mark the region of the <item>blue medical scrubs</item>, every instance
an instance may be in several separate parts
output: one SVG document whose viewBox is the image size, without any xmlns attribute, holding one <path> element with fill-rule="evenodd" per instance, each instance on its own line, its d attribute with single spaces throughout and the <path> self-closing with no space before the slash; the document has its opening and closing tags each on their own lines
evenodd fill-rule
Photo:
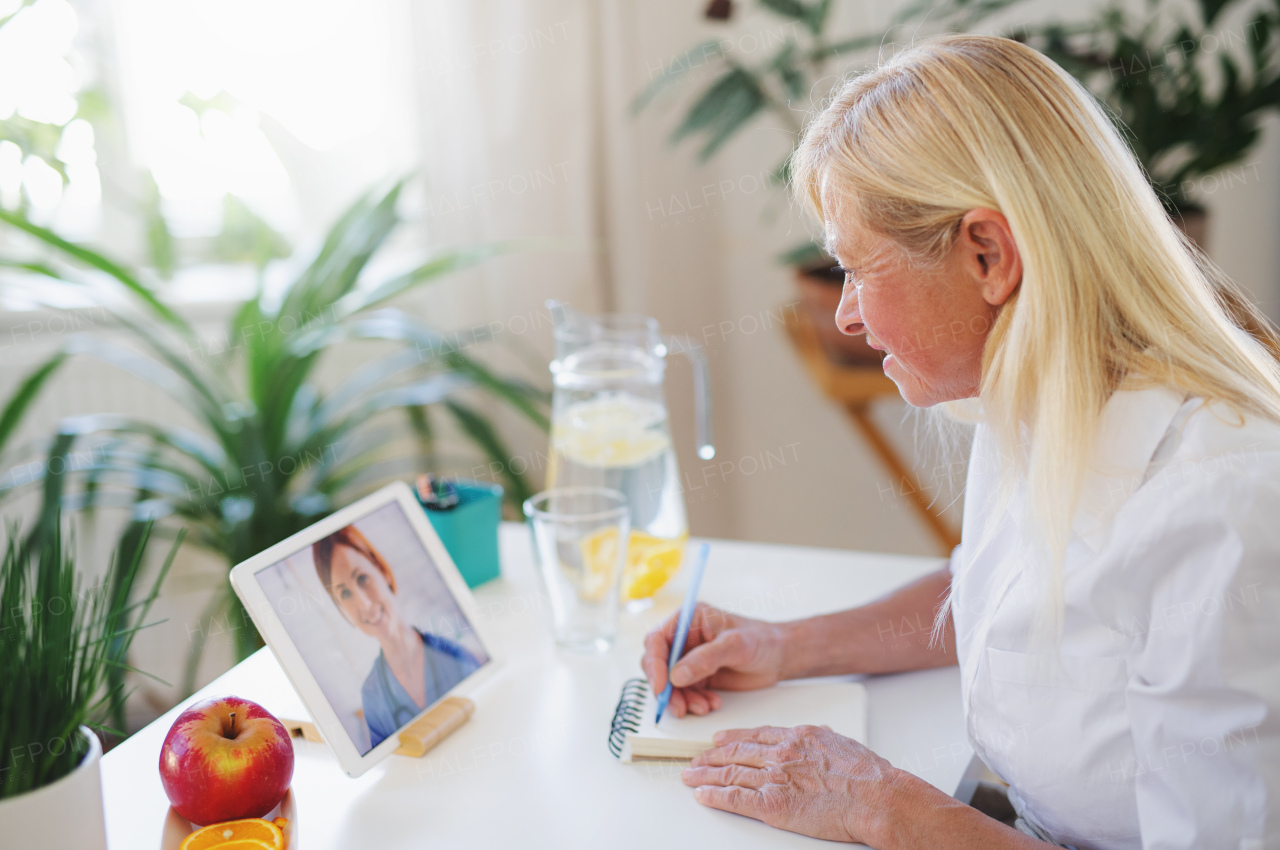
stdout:
<svg viewBox="0 0 1280 850">
<path fill-rule="evenodd" d="M 422 712 L 391 671 L 381 651 L 362 687 L 362 697 L 364 717 L 370 733 L 371 748 L 375 747 Z M 480 666 L 479 660 L 457 643 L 432 634 L 419 632 L 425 647 L 424 663 L 427 705 L 433 703 L 465 677 Z"/>
</svg>

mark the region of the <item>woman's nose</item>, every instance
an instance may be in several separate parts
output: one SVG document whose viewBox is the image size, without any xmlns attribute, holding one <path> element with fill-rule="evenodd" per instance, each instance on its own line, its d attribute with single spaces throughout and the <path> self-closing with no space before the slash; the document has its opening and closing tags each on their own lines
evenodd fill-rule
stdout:
<svg viewBox="0 0 1280 850">
<path fill-rule="evenodd" d="M 843 292 L 835 316 L 835 321 L 839 330 L 843 333 L 849 335 L 858 335 L 866 332 L 861 320 L 857 291 L 855 287 L 846 287 Z"/>
</svg>

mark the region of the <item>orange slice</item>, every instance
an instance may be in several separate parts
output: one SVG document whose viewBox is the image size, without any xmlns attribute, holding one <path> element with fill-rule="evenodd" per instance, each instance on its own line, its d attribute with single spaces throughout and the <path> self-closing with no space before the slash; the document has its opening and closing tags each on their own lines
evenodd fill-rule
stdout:
<svg viewBox="0 0 1280 850">
<path fill-rule="evenodd" d="M 258 818 L 253 818 L 214 824 L 203 828 L 186 837 L 180 846 L 180 850 L 261 850 L 283 850 L 283 837 L 281 828 L 274 823 Z"/>
</svg>

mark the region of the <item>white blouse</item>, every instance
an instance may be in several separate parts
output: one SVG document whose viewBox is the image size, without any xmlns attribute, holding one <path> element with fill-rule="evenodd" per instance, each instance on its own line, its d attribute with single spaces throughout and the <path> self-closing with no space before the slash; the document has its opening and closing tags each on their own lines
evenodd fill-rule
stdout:
<svg viewBox="0 0 1280 850">
<path fill-rule="evenodd" d="M 1033 657 L 1029 627 L 1044 609 L 1015 547 L 1026 499 L 1018 491 L 992 539 L 980 548 L 984 508 L 996 488 L 996 455 L 988 429 L 979 424 L 971 456 L 961 545 L 952 553 L 953 607 L 969 737 L 978 756 L 1011 786 L 1010 797 L 1022 816 L 1062 844 L 1084 848 L 1280 848 L 1280 426 L 1252 419 L 1242 423 L 1228 411 L 1161 389 L 1116 392 L 1103 411 L 1095 459 L 1073 525 L 1065 562 L 1065 614 L 1061 645 L 1048 659 Z"/>
</svg>

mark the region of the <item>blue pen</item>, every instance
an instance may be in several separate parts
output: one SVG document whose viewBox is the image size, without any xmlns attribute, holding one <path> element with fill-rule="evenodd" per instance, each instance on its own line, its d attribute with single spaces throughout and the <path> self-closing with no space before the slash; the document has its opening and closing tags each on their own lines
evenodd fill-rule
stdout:
<svg viewBox="0 0 1280 850">
<path fill-rule="evenodd" d="M 703 542 L 699 549 L 698 555 L 678 620 L 676 632 L 669 658 L 667 684 L 657 699 L 655 725 L 660 721 L 670 699 L 673 688 L 671 680 L 671 673 L 683 652 L 697 601 L 699 590 L 709 555 L 709 544 Z"/>
</svg>

